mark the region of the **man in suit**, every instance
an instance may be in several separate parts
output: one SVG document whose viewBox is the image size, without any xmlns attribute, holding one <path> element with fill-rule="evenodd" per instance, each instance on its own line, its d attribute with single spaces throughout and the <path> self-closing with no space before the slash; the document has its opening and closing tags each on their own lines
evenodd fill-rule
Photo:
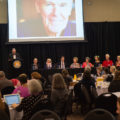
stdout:
<svg viewBox="0 0 120 120">
<path fill-rule="evenodd" d="M 47 58 L 46 63 L 44 68 L 47 69 L 52 69 L 53 65 L 52 67 L 52 60 L 49 58 Z"/>
<path fill-rule="evenodd" d="M 20 60 L 21 60 L 21 55 L 20 57 L 19 53 L 17 53 L 15 48 L 12 48 L 12 51 L 9 55 L 8 61 L 12 61 L 17 59 Z"/>
<path fill-rule="evenodd" d="M 37 70 L 39 70 L 39 67 L 38 58 L 34 58 L 33 61 L 32 67 L 32 71 Z"/>
<path fill-rule="evenodd" d="M 15 48 L 12 48 L 12 50 L 10 54 L 9 53 L 8 62 L 8 78 L 11 79 L 11 78 L 15 78 L 22 72 L 23 66 L 23 61 L 20 55 L 18 54 L 20 53 L 17 53 Z M 17 60 L 19 61 L 17 63 L 13 63 Z M 18 66 L 18 68 L 16 67 L 14 66 Z"/>
<path fill-rule="evenodd" d="M 60 60 L 60 64 L 59 62 L 58 67 L 60 69 L 65 69 L 66 67 L 65 61 L 65 57 L 63 55 Z"/>
</svg>

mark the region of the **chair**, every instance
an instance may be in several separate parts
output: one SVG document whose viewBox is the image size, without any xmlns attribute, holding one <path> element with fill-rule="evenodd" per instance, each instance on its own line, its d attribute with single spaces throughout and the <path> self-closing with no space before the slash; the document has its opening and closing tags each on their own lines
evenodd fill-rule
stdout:
<svg viewBox="0 0 120 120">
<path fill-rule="evenodd" d="M 53 107 L 49 99 L 47 98 L 42 98 L 44 99 L 40 99 L 33 105 L 32 110 L 31 114 L 32 113 L 33 114 L 41 110 L 47 109 L 52 110 Z"/>
<path fill-rule="evenodd" d="M 73 99 L 73 90 L 71 90 L 65 103 L 64 109 L 61 117 L 62 117 L 63 120 L 66 120 L 67 116 L 67 115 L 72 113 L 72 109 Z"/>
<path fill-rule="evenodd" d="M 78 105 L 81 105 L 81 111 L 84 115 L 85 114 L 90 110 L 91 110 L 92 107 L 95 100 L 97 96 L 97 94 L 96 89 L 91 86 L 90 87 L 88 90 L 83 84 L 79 83 L 74 87 L 75 96 L 75 100 Z"/>
<path fill-rule="evenodd" d="M 3 88 L 1 91 L 2 96 L 9 94 L 11 94 L 15 88 L 13 86 L 10 86 Z"/>
<path fill-rule="evenodd" d="M 30 120 L 61 120 L 59 116 L 54 112 L 49 110 L 42 110 L 38 112 L 33 115 Z"/>
<path fill-rule="evenodd" d="M 115 117 L 109 112 L 103 109 L 96 109 L 92 111 L 87 114 L 84 120 L 115 120 Z"/>
</svg>

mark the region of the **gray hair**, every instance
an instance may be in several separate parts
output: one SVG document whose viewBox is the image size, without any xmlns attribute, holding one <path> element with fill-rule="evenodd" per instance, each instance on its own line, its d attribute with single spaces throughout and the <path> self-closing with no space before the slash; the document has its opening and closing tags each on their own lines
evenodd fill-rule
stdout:
<svg viewBox="0 0 120 120">
<path fill-rule="evenodd" d="M 43 88 L 42 90 L 42 85 L 41 84 L 38 80 L 34 79 L 33 79 L 29 81 L 28 84 L 28 88 L 30 92 L 30 94 L 37 94 L 41 92 L 42 92 Z"/>
</svg>

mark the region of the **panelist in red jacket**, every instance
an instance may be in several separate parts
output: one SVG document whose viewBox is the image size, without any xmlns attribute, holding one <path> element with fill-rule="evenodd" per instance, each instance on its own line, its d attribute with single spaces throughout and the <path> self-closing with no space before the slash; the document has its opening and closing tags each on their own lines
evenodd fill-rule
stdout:
<svg viewBox="0 0 120 120">
<path fill-rule="evenodd" d="M 102 66 L 105 67 L 109 67 L 113 65 L 113 61 L 111 60 L 110 59 L 110 55 L 108 54 L 106 54 L 105 57 L 106 60 L 103 61 Z"/>
</svg>

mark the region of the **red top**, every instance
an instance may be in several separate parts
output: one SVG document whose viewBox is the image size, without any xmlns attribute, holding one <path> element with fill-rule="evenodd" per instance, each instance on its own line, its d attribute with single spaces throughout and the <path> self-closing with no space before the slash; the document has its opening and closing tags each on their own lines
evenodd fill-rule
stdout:
<svg viewBox="0 0 120 120">
<path fill-rule="evenodd" d="M 88 67 L 87 66 L 91 67 L 94 66 L 90 63 L 87 64 L 86 62 L 83 62 L 82 68 Z"/>
<path fill-rule="evenodd" d="M 108 60 L 104 60 L 102 64 L 103 67 L 108 67 L 113 65 L 113 61 L 112 60 L 106 61 Z"/>
</svg>

